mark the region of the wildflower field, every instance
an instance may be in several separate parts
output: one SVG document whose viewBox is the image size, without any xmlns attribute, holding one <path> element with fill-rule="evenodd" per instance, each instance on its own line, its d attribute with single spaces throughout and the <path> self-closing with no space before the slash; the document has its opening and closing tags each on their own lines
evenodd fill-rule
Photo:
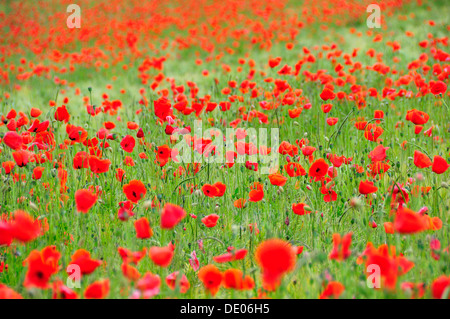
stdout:
<svg viewBox="0 0 450 319">
<path fill-rule="evenodd" d="M 450 168 L 450 94 L 449 1 L 413 0 L 303 0 L 254 0 L 74 1 L 29 1 L 0 1 L 0 298 L 193 298 L 342 298 L 450 298 Z M 377 4 L 378 10 L 366 12 L 370 4 Z"/>
</svg>

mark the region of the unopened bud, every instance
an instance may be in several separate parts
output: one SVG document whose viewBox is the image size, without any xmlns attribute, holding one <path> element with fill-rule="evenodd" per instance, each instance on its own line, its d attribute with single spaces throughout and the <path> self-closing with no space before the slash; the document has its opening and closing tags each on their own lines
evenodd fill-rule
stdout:
<svg viewBox="0 0 450 319">
<path fill-rule="evenodd" d="M 151 207 L 152 201 L 148 200 L 143 203 L 143 208 L 146 209 L 150 208 Z"/>
<path fill-rule="evenodd" d="M 33 210 L 37 212 L 39 210 L 38 206 L 34 203 L 33 202 L 29 202 L 29 207 Z"/>
<path fill-rule="evenodd" d="M 358 209 L 362 207 L 362 203 L 360 199 L 357 197 L 353 197 L 350 201 L 349 203 L 351 207 Z"/>
<path fill-rule="evenodd" d="M 203 194 L 204 193 L 200 190 L 198 189 L 194 191 L 194 195 L 198 197 L 201 197 Z"/>
</svg>

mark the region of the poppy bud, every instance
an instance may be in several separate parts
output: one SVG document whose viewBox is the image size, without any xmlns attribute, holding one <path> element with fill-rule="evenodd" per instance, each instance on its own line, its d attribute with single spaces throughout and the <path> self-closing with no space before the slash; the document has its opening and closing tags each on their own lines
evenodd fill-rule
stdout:
<svg viewBox="0 0 450 319">
<path fill-rule="evenodd" d="M 444 182 L 442 182 L 441 185 L 442 188 L 448 189 L 449 187 L 448 183 Z"/>
<path fill-rule="evenodd" d="M 33 210 L 37 212 L 39 209 L 37 205 L 35 203 L 31 202 L 29 203 L 29 207 Z"/>
<path fill-rule="evenodd" d="M 362 207 L 362 203 L 358 197 L 355 197 L 351 199 L 349 203 L 351 207 L 358 209 Z"/>
<path fill-rule="evenodd" d="M 220 205 L 216 204 L 215 209 L 215 211 L 218 211 L 220 207 L 218 206 Z"/>
<path fill-rule="evenodd" d="M 152 201 L 148 200 L 149 201 L 145 201 L 143 204 L 143 208 L 146 209 L 150 208 L 152 203 Z"/>
<path fill-rule="evenodd" d="M 302 208 L 306 211 L 307 211 L 311 212 L 312 210 L 312 208 L 310 206 L 306 205 Z"/>
<path fill-rule="evenodd" d="M 201 190 L 197 189 L 198 190 L 195 190 L 194 194 L 196 197 L 200 197 L 204 194 L 203 193 Z"/>
</svg>

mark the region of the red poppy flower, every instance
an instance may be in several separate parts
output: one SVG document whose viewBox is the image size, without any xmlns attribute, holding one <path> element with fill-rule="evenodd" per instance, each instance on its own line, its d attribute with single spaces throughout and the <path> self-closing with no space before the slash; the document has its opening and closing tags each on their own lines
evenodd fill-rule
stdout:
<svg viewBox="0 0 450 319">
<path fill-rule="evenodd" d="M 330 117 L 329 119 L 328 117 L 326 121 L 329 126 L 333 126 L 337 124 L 339 119 L 338 118 Z"/>
<path fill-rule="evenodd" d="M 23 299 L 23 297 L 18 293 L 12 289 L 3 284 L 0 283 L 0 300 L 5 299 Z"/>
<path fill-rule="evenodd" d="M 333 100 L 335 97 L 335 95 L 333 91 L 328 88 L 324 88 L 321 94 L 320 95 L 321 99 L 325 101 L 329 100 Z"/>
<path fill-rule="evenodd" d="M 244 276 L 241 270 L 237 269 L 227 269 L 223 274 L 223 283 L 224 287 L 228 289 L 245 290 L 250 290 L 254 288 L 255 284 L 253 279 L 249 276 L 248 275 L 244 277 Z"/>
<path fill-rule="evenodd" d="M 283 186 L 286 184 L 287 180 L 287 178 L 282 175 L 278 173 L 276 173 L 268 176 L 269 179 L 272 185 L 279 186 Z"/>
<path fill-rule="evenodd" d="M 60 106 L 62 107 L 58 107 L 54 115 L 55 120 L 59 121 L 63 121 L 66 123 L 69 121 L 70 117 L 70 115 L 67 110 L 65 105 Z"/>
<path fill-rule="evenodd" d="M 411 296 L 412 299 L 421 298 L 424 296 L 425 292 L 425 288 L 423 283 L 417 283 L 417 284 L 410 282 L 403 282 L 401 285 L 401 289 L 406 293 Z"/>
<path fill-rule="evenodd" d="M 204 184 L 206 185 L 203 185 L 202 190 L 205 196 L 209 197 L 213 197 L 217 196 L 217 195 L 219 191 L 216 186 L 208 184 Z"/>
<path fill-rule="evenodd" d="M 10 148 L 14 150 L 17 150 L 21 148 L 23 143 L 23 141 L 22 136 L 21 136 L 14 131 L 7 131 L 3 137 L 3 142 Z"/>
<path fill-rule="evenodd" d="M 264 196 L 263 188 L 262 184 L 255 182 L 252 187 L 251 185 L 251 190 L 249 193 L 249 201 L 253 202 L 257 202 L 262 200 Z"/>
<path fill-rule="evenodd" d="M 441 174 L 445 173 L 450 166 L 444 158 L 438 155 L 435 155 L 433 160 L 432 167 L 432 171 L 437 174 Z"/>
<path fill-rule="evenodd" d="M 243 208 L 246 202 L 246 200 L 242 198 L 240 198 L 233 202 L 234 207 L 239 208 Z"/>
<path fill-rule="evenodd" d="M 426 113 L 425 112 L 414 109 L 407 111 L 406 120 L 411 121 L 413 124 L 418 125 L 423 125 L 427 123 L 429 119 L 429 115 Z"/>
<path fill-rule="evenodd" d="M 324 159 L 318 159 L 313 163 L 309 169 L 309 176 L 314 178 L 315 181 L 318 181 L 322 179 L 327 173 L 329 166 L 325 161 Z"/>
<path fill-rule="evenodd" d="M 207 216 L 206 216 L 201 220 L 204 225 L 209 228 L 215 227 L 219 218 L 220 217 L 216 214 L 211 214 Z"/>
<path fill-rule="evenodd" d="M 372 162 L 384 161 L 386 157 L 386 150 L 390 149 L 388 148 L 390 147 L 384 147 L 384 146 L 380 144 L 371 151 L 368 155 L 369 159 L 371 159 Z"/>
<path fill-rule="evenodd" d="M 419 168 L 426 168 L 432 166 L 432 163 L 429 157 L 421 152 L 416 150 L 414 153 L 414 164 Z"/>
<path fill-rule="evenodd" d="M 11 161 L 7 161 L 2 163 L 2 166 L 5 172 L 5 174 L 10 174 L 15 165 L 15 163 Z"/>
<path fill-rule="evenodd" d="M 147 218 L 146 217 L 142 217 L 134 222 L 134 224 L 136 232 L 136 237 L 142 239 L 146 239 L 152 237 L 153 233 L 153 231 Z"/>
<path fill-rule="evenodd" d="M 173 250 L 170 246 L 163 247 L 159 247 L 155 246 L 150 248 L 149 253 L 150 259 L 157 265 L 161 267 L 168 267 L 170 264 L 174 255 Z"/>
<path fill-rule="evenodd" d="M 377 265 L 380 267 L 381 285 L 384 288 L 389 289 L 393 289 L 395 288 L 398 277 L 407 273 L 414 267 L 414 263 L 408 260 L 402 255 L 397 256 L 396 251 L 394 246 L 389 247 L 388 245 L 384 244 L 376 248 L 369 242 L 361 258 L 365 259 L 366 270 L 369 265 Z"/>
<path fill-rule="evenodd" d="M 444 292 L 446 292 L 447 290 L 447 299 L 450 299 L 450 293 L 449 295 L 448 291 L 450 289 L 450 276 L 448 276 L 442 275 L 433 281 L 431 285 L 431 289 L 433 297 L 433 298 L 438 299 L 442 299 L 444 296 Z"/>
<path fill-rule="evenodd" d="M 24 285 L 26 287 L 35 287 L 39 288 L 44 289 L 48 288 L 48 283 L 52 275 L 58 272 L 59 268 L 58 263 L 61 256 L 59 252 L 56 250 L 56 246 L 46 246 L 42 251 L 35 250 L 31 251 L 27 258 L 25 259 L 24 263 L 28 268 L 25 278 Z"/>
<path fill-rule="evenodd" d="M 369 123 L 366 127 L 364 132 L 364 136 L 367 140 L 371 141 L 376 142 L 379 137 L 384 131 L 381 127 L 371 123 Z"/>
<path fill-rule="evenodd" d="M 39 117 L 42 113 L 42 111 L 38 108 L 31 108 L 30 113 L 31 117 L 35 117 L 33 118 Z"/>
<path fill-rule="evenodd" d="M 147 249 L 145 248 L 144 248 L 140 251 L 133 252 L 125 248 L 119 246 L 118 250 L 123 262 L 129 263 L 138 264 L 140 260 L 144 257 L 145 257 L 147 253 Z"/>
<path fill-rule="evenodd" d="M 333 234 L 333 249 L 329 255 L 329 259 L 332 260 L 342 261 L 346 259 L 350 256 L 351 252 L 349 249 L 350 246 L 352 241 L 352 232 L 345 234 L 342 238 L 341 235 L 337 233 Z"/>
<path fill-rule="evenodd" d="M 327 103 L 329 104 L 323 104 L 322 103 L 321 108 L 323 112 L 324 113 L 329 113 L 331 110 L 333 106 L 334 105 Z"/>
<path fill-rule="evenodd" d="M 97 201 L 97 195 L 92 193 L 90 190 L 84 189 L 80 189 L 75 192 L 75 201 L 77 209 L 79 212 L 86 213 L 92 208 Z"/>
<path fill-rule="evenodd" d="M 142 293 L 145 299 L 146 298 L 150 298 L 158 294 L 159 294 L 161 284 L 161 280 L 159 276 L 151 273 L 152 272 L 147 272 L 146 274 L 139 279 L 136 286 Z"/>
<path fill-rule="evenodd" d="M 396 232 L 403 234 L 411 234 L 423 231 L 427 229 L 427 218 L 405 207 L 400 207 L 396 214 L 393 225 Z"/>
<path fill-rule="evenodd" d="M 359 188 L 359 192 L 364 195 L 365 195 L 377 192 L 378 188 L 376 187 L 372 181 L 360 181 Z"/>
<path fill-rule="evenodd" d="M 161 214 L 161 228 L 164 229 L 173 229 L 181 220 L 185 218 L 186 214 L 186 213 L 183 208 L 173 204 L 167 203 L 164 207 Z"/>
<path fill-rule="evenodd" d="M 290 162 L 284 166 L 284 169 L 290 177 L 302 176 L 306 175 L 306 170 L 298 163 L 294 162 Z"/>
<path fill-rule="evenodd" d="M 25 243 L 33 240 L 38 237 L 41 233 L 41 229 L 40 222 L 36 220 L 31 216 L 24 211 L 20 210 L 14 211 L 13 217 L 6 229 L 8 230 L 9 234 L 12 238 Z"/>
<path fill-rule="evenodd" d="M 325 289 L 321 294 L 319 298 L 320 299 L 328 299 L 332 298 L 334 299 L 338 299 L 345 289 L 344 285 L 339 282 L 334 281 L 330 281 L 327 285 Z"/>
<path fill-rule="evenodd" d="M 0 221 L 0 246 L 7 245 L 5 246 L 9 246 L 12 242 L 13 238 L 13 236 L 11 233 L 10 226 L 8 223 Z"/>
<path fill-rule="evenodd" d="M 295 254 L 291 245 L 287 242 L 280 239 L 270 239 L 261 243 L 256 249 L 255 256 L 256 261 L 262 270 L 263 286 L 265 289 L 271 291 L 276 289 L 279 285 L 284 274 L 292 270 L 295 265 Z"/>
<path fill-rule="evenodd" d="M 141 275 L 137 269 L 137 268 L 134 267 L 130 265 L 125 262 L 123 262 L 121 268 L 124 277 L 131 281 L 135 281 L 139 279 L 141 276 Z"/>
<path fill-rule="evenodd" d="M 216 197 L 222 197 L 225 193 L 226 189 L 226 185 L 225 184 L 220 182 L 217 182 L 212 186 L 216 187 L 217 190 Z"/>
<path fill-rule="evenodd" d="M 445 93 L 447 89 L 447 85 L 443 82 L 441 81 L 438 81 L 434 82 L 430 89 L 431 93 L 435 95 L 442 94 L 444 94 Z"/>
<path fill-rule="evenodd" d="M 105 279 L 103 280 L 95 281 L 95 282 L 89 285 L 86 289 L 84 293 L 84 297 L 88 299 L 102 299 L 108 296 L 110 289 L 110 284 L 109 279 Z"/>
<path fill-rule="evenodd" d="M 97 174 L 104 173 L 108 172 L 111 164 L 111 161 L 107 159 L 101 159 L 96 156 L 90 156 L 89 159 L 89 167 L 93 173 Z"/>
<path fill-rule="evenodd" d="M 44 167 L 35 167 L 33 170 L 32 179 L 37 180 L 41 179 L 43 171 L 44 171 Z"/>
<path fill-rule="evenodd" d="M 240 260 L 244 259 L 247 254 L 248 251 L 245 249 L 239 249 L 225 254 L 213 257 L 213 260 L 218 263 L 222 263 L 229 262 L 233 261 Z"/>
<path fill-rule="evenodd" d="M 78 297 L 77 293 L 72 290 L 66 286 L 65 286 L 61 280 L 60 280 L 53 282 L 52 289 L 53 289 L 52 296 L 53 299 L 77 299 Z"/>
<path fill-rule="evenodd" d="M 134 203 L 136 203 L 143 198 L 144 198 L 147 191 L 145 185 L 139 180 L 131 180 L 129 183 L 123 186 L 123 191 L 127 198 L 129 200 Z"/>
<path fill-rule="evenodd" d="M 198 277 L 205 287 L 211 294 L 213 296 L 215 296 L 219 290 L 222 284 L 223 276 L 223 274 L 216 266 L 212 265 L 208 265 L 201 268 L 198 273 Z"/>
<path fill-rule="evenodd" d="M 71 260 L 69 264 L 70 265 L 78 265 L 80 269 L 80 271 L 82 275 L 86 275 L 90 274 L 95 271 L 95 269 L 99 267 L 102 263 L 102 261 L 92 259 L 89 252 L 83 249 L 79 249 L 71 256 Z"/>
<path fill-rule="evenodd" d="M 388 234 L 394 234 L 395 232 L 394 228 L 393 223 L 389 222 L 385 222 L 384 225 L 385 233 Z"/>
<path fill-rule="evenodd" d="M 135 141 L 134 137 L 130 135 L 126 135 L 122 140 L 120 144 L 121 148 L 126 152 L 128 153 L 132 153 L 135 146 Z"/>
<path fill-rule="evenodd" d="M 299 215 L 303 215 L 311 213 L 311 211 L 312 211 L 310 207 L 304 203 L 297 203 L 292 204 L 292 209 L 294 213 L 294 214 Z"/>
<path fill-rule="evenodd" d="M 190 286 L 190 284 L 186 276 L 187 275 L 182 274 L 180 277 L 180 273 L 177 271 L 168 275 L 165 279 L 165 281 L 167 285 L 171 290 L 175 290 L 178 286 L 179 288 L 180 293 L 184 294 L 185 293 L 189 290 Z"/>
</svg>

